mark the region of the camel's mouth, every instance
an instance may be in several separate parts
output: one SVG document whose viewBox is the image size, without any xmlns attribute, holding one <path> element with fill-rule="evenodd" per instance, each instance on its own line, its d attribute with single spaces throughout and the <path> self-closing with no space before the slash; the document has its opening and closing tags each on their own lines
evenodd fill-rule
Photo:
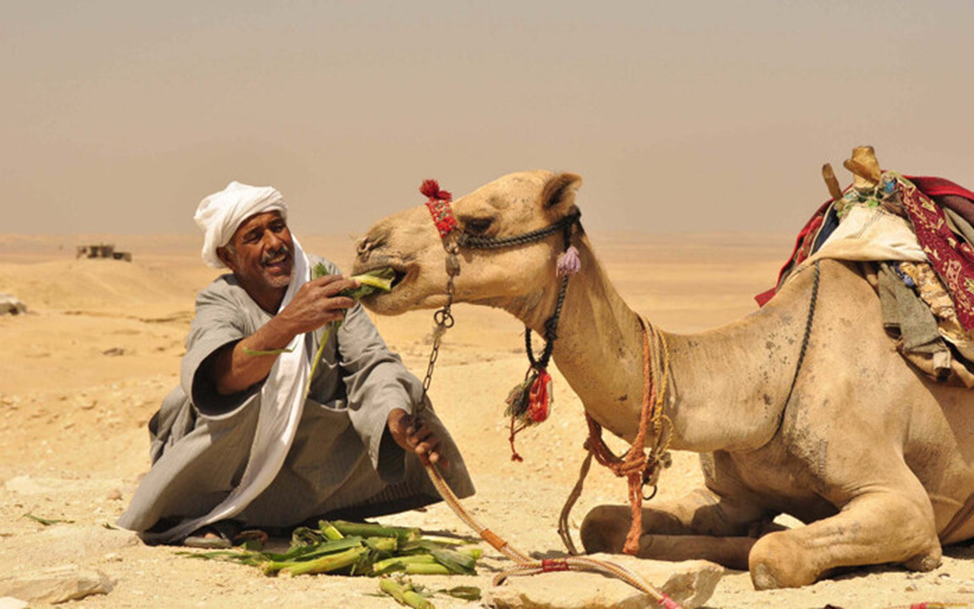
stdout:
<svg viewBox="0 0 974 609">
<path fill-rule="evenodd" d="M 399 264 L 391 264 L 387 262 L 382 264 L 360 265 L 355 265 L 354 270 L 354 275 L 363 274 L 373 270 L 385 268 L 390 268 L 394 271 L 394 276 L 391 283 L 391 290 L 395 290 L 398 286 L 407 281 L 411 274 L 410 270 Z M 385 293 L 380 290 L 364 298 L 374 300 L 382 296 Z"/>
<path fill-rule="evenodd" d="M 408 272 L 394 267 L 393 268 L 395 275 L 391 283 L 391 289 L 394 289 L 406 279 Z"/>
</svg>

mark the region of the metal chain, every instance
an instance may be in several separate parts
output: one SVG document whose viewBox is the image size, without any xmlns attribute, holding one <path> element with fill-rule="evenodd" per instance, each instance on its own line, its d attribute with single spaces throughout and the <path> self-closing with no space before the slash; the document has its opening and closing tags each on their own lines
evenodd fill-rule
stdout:
<svg viewBox="0 0 974 609">
<path fill-rule="evenodd" d="M 425 406 L 427 393 L 431 384 L 432 377 L 439 352 L 441 340 L 446 331 L 453 327 L 455 322 L 451 309 L 455 294 L 455 278 L 460 272 L 458 253 L 459 249 L 457 244 L 453 239 L 444 244 L 447 253 L 446 264 L 446 270 L 448 277 L 446 289 L 447 302 L 443 307 L 434 312 L 433 317 L 434 321 L 433 340 L 427 371 L 423 381 L 423 395 L 419 407 L 420 412 Z"/>
</svg>

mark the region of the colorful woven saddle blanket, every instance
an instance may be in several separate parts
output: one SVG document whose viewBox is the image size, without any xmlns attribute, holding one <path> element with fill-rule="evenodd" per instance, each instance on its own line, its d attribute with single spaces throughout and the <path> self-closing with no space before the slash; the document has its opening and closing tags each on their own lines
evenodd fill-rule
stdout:
<svg viewBox="0 0 974 609">
<path fill-rule="evenodd" d="M 860 191 L 852 187 L 845 190 L 841 199 L 828 201 L 819 208 L 798 235 L 792 254 L 782 267 L 775 287 L 754 297 L 761 306 L 768 302 L 801 263 L 822 257 L 875 263 L 880 279 L 886 277 L 886 287 L 879 281 L 878 291 L 883 301 L 884 323 L 888 330 L 895 325 L 899 351 L 911 361 L 931 376 L 942 381 L 960 371 L 961 384 L 974 387 L 974 218 L 974 192 L 943 178 L 906 176 L 891 171 L 884 173 L 881 182 L 872 190 Z M 932 337 L 916 338 L 915 323 L 906 321 L 901 335 L 898 320 L 889 321 L 887 311 L 911 309 L 902 303 L 911 296 L 930 310 L 926 315 L 937 324 Z M 899 295 L 900 306 L 890 305 L 886 301 Z M 951 367 L 951 357 L 962 361 Z"/>
</svg>

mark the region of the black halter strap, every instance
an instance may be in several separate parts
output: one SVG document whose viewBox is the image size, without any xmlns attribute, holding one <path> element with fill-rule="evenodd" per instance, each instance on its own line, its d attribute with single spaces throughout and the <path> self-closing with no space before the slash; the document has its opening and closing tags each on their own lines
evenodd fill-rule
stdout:
<svg viewBox="0 0 974 609">
<path fill-rule="evenodd" d="M 473 249 L 496 249 L 528 244 L 539 241 L 561 230 L 566 235 L 566 250 L 570 235 L 571 227 L 580 220 L 581 212 L 576 209 L 571 214 L 567 215 L 546 227 L 518 235 L 498 238 L 472 235 L 462 230 L 457 239 L 457 246 Z"/>
</svg>

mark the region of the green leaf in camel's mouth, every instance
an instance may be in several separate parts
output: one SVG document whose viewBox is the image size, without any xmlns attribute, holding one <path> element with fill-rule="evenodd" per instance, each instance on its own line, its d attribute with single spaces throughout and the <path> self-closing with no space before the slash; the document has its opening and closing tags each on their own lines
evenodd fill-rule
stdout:
<svg viewBox="0 0 974 609">
<path fill-rule="evenodd" d="M 349 278 L 361 284 L 359 287 L 342 291 L 340 295 L 359 300 L 376 292 L 390 292 L 397 273 L 392 267 L 382 267 L 367 271 Z M 327 268 L 319 262 L 313 269 L 313 279 L 329 274 Z"/>
<path fill-rule="evenodd" d="M 360 287 L 346 292 L 351 292 L 350 294 L 342 293 L 358 300 L 363 297 L 379 291 L 387 292 L 391 291 L 396 275 L 395 271 L 390 267 L 383 267 L 383 268 L 371 270 L 359 275 L 352 276 L 351 279 L 357 281 L 361 284 Z"/>
</svg>

